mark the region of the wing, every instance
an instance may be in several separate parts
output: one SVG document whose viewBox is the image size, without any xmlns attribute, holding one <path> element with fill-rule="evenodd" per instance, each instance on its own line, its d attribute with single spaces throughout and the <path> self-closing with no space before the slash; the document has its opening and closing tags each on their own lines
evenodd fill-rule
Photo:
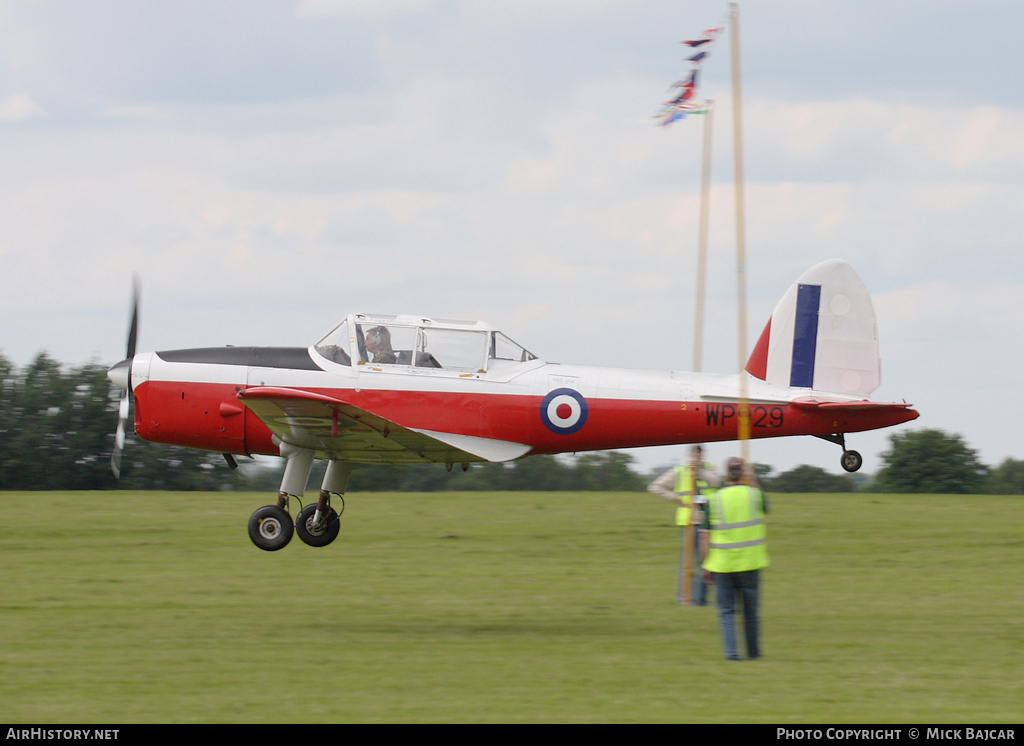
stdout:
<svg viewBox="0 0 1024 746">
<path fill-rule="evenodd" d="M 302 390 L 273 387 L 254 387 L 239 392 L 238 397 L 281 441 L 317 452 L 318 457 L 363 463 L 490 462 L 510 461 L 528 453 L 533 447 L 524 444 L 404 426 L 340 399 Z"/>
</svg>

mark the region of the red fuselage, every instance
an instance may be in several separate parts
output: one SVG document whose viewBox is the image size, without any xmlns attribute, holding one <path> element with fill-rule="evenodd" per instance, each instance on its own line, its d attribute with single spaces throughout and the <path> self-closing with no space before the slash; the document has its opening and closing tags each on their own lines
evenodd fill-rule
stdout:
<svg viewBox="0 0 1024 746">
<path fill-rule="evenodd" d="M 293 350 L 268 366 L 269 355 L 253 364 L 253 348 L 224 348 L 238 353 L 206 359 L 200 350 L 138 355 L 133 365 L 136 433 L 145 440 L 232 454 L 279 454 L 271 429 L 245 405 L 239 396 L 249 388 L 272 386 L 311 392 L 342 401 L 403 427 L 526 444 L 536 455 L 731 440 L 739 438 L 738 377 L 554 365 L 536 359 L 501 374 L 447 375 L 443 372 L 394 374 L 367 366 L 331 367 L 311 351 Z M 918 413 L 904 404 L 876 404 L 857 399 L 839 400 L 831 394 L 823 407 L 811 391 L 774 390 L 753 379 L 748 394 L 751 437 L 824 436 L 889 427 L 916 418 Z"/>
</svg>

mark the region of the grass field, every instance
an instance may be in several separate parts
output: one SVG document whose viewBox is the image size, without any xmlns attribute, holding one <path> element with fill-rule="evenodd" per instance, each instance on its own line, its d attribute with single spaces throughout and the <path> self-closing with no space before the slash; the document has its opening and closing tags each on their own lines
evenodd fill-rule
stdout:
<svg viewBox="0 0 1024 746">
<path fill-rule="evenodd" d="M 773 495 L 769 531 L 772 565 L 763 578 L 764 659 L 736 664 L 722 660 L 715 609 L 675 605 L 678 537 L 669 505 L 647 494 L 566 493 L 356 494 L 349 497 L 339 540 L 326 549 L 311 549 L 295 539 L 283 552 L 263 553 L 249 544 L 245 522 L 266 494 L 116 493 L 0 493 L 7 528 L 0 534 L 0 723 L 490 721 L 517 722 L 1020 723 L 1024 717 L 1024 499 L 1016 497 Z M 723 701 L 745 703 L 725 710 Z"/>
</svg>

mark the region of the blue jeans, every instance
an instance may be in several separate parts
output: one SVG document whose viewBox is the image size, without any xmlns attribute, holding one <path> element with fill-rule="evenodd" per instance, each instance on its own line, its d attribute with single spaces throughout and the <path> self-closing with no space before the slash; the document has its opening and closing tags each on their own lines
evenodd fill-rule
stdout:
<svg viewBox="0 0 1024 746">
<path fill-rule="evenodd" d="M 699 530 L 695 530 L 694 534 L 693 551 L 693 563 L 694 571 L 692 581 L 692 599 L 691 604 L 694 606 L 707 606 L 708 587 L 704 580 L 704 574 L 701 567 L 702 561 L 700 554 Z"/>
<path fill-rule="evenodd" d="M 759 569 L 750 571 L 731 573 L 713 573 L 716 589 L 717 602 L 725 656 L 729 660 L 739 660 L 735 629 L 735 618 L 737 611 L 737 600 L 741 601 L 744 620 L 747 656 L 751 659 L 760 657 L 758 608 L 759 596 Z"/>
</svg>

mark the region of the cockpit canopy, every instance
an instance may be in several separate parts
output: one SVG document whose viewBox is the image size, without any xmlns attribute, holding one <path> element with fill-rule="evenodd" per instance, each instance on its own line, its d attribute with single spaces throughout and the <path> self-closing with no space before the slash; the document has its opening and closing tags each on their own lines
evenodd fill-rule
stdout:
<svg viewBox="0 0 1024 746">
<path fill-rule="evenodd" d="M 418 318 L 414 316 L 353 314 L 313 347 L 325 359 L 348 367 L 354 360 L 357 365 L 384 366 L 480 373 L 497 370 L 509 365 L 536 360 L 536 356 L 484 322 Z"/>
</svg>

